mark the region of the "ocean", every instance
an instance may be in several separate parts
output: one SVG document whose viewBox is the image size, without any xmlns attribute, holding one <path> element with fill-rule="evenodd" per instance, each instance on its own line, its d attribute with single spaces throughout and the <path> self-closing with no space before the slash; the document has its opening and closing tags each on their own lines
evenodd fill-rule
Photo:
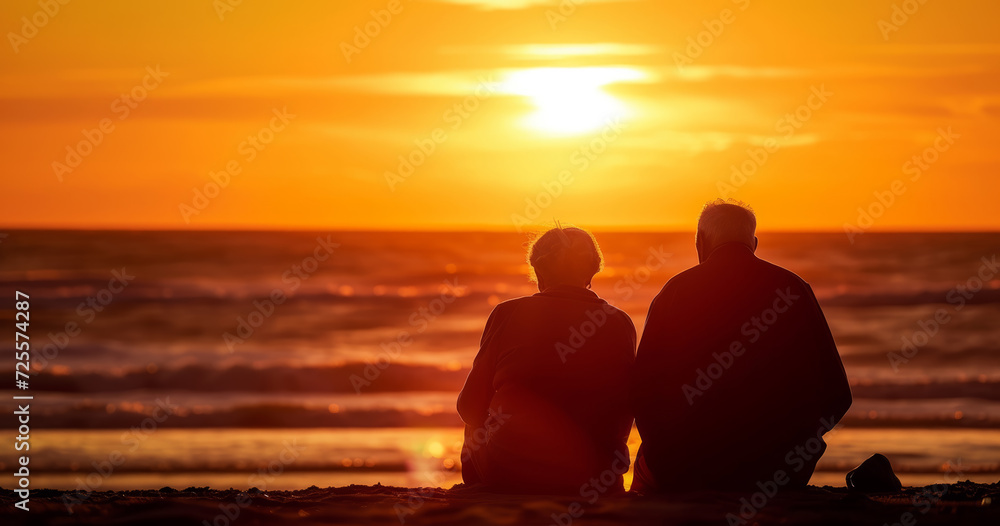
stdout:
<svg viewBox="0 0 1000 526">
<path fill-rule="evenodd" d="M 28 390 L 16 390 L 13 378 L 2 384 L 0 427 L 13 445 L 17 427 L 12 396 L 31 395 L 31 486 L 61 489 L 119 489 L 199 486 L 274 489 L 373 484 L 446 487 L 460 481 L 461 422 L 454 408 L 490 309 L 500 301 L 536 292 L 526 276 L 526 234 L 507 233 L 367 232 L 12 231 L 0 244 L 0 289 L 10 299 L 0 305 L 3 318 L 14 324 L 16 290 L 30 296 L 31 375 Z M 964 480 L 995 483 L 1000 477 L 1000 272 L 996 267 L 1000 233 L 862 234 L 852 241 L 844 233 L 773 233 L 761 235 L 758 256 L 796 272 L 812 285 L 827 316 L 851 381 L 855 402 L 842 424 L 828 435 L 829 446 L 812 483 L 843 486 L 845 472 L 876 452 L 888 455 L 905 485 Z M 641 332 L 649 302 L 671 276 L 697 263 L 692 233 L 596 233 L 607 265 L 594 281 L 594 291 L 629 314 Z M 13 472 L 20 451 L 0 447 L 0 472 Z M 634 454 L 639 442 L 635 430 L 629 444 Z"/>
</svg>

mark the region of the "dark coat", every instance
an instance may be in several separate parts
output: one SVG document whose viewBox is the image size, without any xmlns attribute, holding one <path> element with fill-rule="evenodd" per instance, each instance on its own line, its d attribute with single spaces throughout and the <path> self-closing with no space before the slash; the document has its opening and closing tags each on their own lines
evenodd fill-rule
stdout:
<svg viewBox="0 0 1000 526">
<path fill-rule="evenodd" d="M 463 477 L 467 483 L 484 482 L 496 490 L 519 492 L 580 493 L 582 484 L 606 470 L 614 471 L 614 484 L 606 484 L 611 477 L 605 473 L 603 491 L 622 491 L 621 474 L 628 470 L 629 458 L 626 442 L 633 422 L 628 406 L 628 381 L 635 354 L 636 332 L 629 316 L 583 287 L 556 286 L 534 295 L 507 301 L 496 306 L 487 323 L 473 367 L 458 400 L 458 410 L 467 427 L 463 456 Z"/>
<path fill-rule="evenodd" d="M 642 443 L 636 462 L 637 476 L 647 469 L 658 489 L 743 489 L 787 475 L 789 486 L 805 486 L 826 446 L 821 436 L 840 420 L 852 403 L 848 381 L 830 329 L 809 285 L 792 272 L 757 258 L 747 245 L 732 242 L 717 248 L 704 262 L 672 278 L 652 301 L 637 354 L 631 389 L 631 404 Z"/>
</svg>

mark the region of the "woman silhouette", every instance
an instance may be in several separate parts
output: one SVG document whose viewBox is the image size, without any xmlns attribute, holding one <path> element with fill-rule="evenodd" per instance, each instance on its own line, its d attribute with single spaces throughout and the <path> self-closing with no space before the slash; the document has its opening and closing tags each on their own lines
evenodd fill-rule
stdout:
<svg viewBox="0 0 1000 526">
<path fill-rule="evenodd" d="M 492 491 L 522 493 L 602 494 L 623 491 L 622 476 L 630 466 L 626 442 L 633 422 L 627 403 L 628 380 L 635 353 L 636 331 L 629 317 L 589 290 L 593 276 L 603 268 L 602 256 L 595 238 L 584 229 L 555 227 L 537 238 L 528 250 L 528 260 L 540 293 L 499 303 L 489 317 L 473 367 L 458 400 L 458 410 L 467 428 L 462 455 L 464 480 L 468 484 L 481 483 Z"/>
</svg>

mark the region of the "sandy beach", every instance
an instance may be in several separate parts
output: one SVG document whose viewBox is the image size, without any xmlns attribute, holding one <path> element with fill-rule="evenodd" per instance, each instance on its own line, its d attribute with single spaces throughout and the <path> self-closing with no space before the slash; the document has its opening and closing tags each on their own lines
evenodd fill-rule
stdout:
<svg viewBox="0 0 1000 526">
<path fill-rule="evenodd" d="M 471 524 L 565 525 L 576 524 L 854 524 L 869 525 L 996 524 L 1000 516 L 1000 484 L 961 483 L 907 489 L 892 495 L 858 495 L 840 487 L 812 487 L 800 492 L 783 492 L 771 497 L 716 493 L 695 493 L 662 498 L 604 497 L 591 504 L 583 498 L 532 496 L 501 496 L 477 491 L 459 485 L 447 490 L 439 488 L 403 488 L 377 485 L 262 492 L 195 488 L 92 493 L 69 514 L 61 490 L 33 490 L 29 513 L 14 509 L 14 492 L 0 489 L 6 517 L 4 524 L 133 524 L 156 525 L 209 524 L 214 526 L 288 524 L 466 525 Z"/>
</svg>

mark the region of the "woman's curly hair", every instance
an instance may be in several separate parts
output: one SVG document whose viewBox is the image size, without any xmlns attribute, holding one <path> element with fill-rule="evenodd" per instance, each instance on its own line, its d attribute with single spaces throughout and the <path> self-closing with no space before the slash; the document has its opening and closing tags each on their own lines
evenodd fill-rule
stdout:
<svg viewBox="0 0 1000 526">
<path fill-rule="evenodd" d="M 589 231 L 574 227 L 562 227 L 557 222 L 557 226 L 543 233 L 530 242 L 527 253 L 527 260 L 530 266 L 529 279 L 537 284 L 539 275 L 551 281 L 589 284 L 593 276 L 603 269 L 603 256 L 597 241 Z"/>
</svg>

